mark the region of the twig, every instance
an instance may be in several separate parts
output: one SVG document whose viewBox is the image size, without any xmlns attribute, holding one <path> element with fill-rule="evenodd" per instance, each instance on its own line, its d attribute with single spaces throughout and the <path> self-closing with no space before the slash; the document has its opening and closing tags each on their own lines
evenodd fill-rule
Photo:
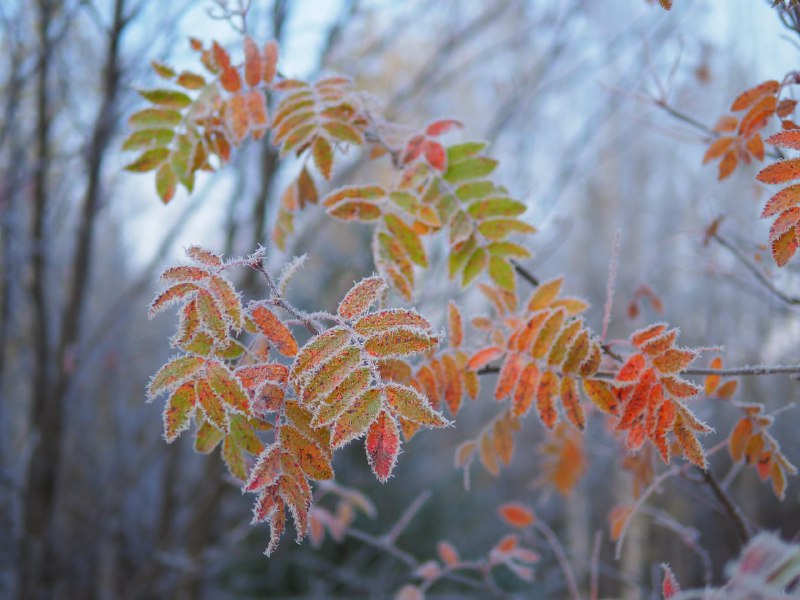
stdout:
<svg viewBox="0 0 800 600">
<path fill-rule="evenodd" d="M 728 495 L 720 486 L 709 469 L 702 472 L 704 480 L 708 484 L 715 496 L 722 505 L 734 525 L 742 545 L 746 544 L 750 538 L 750 534 L 738 508 L 734 504 Z"/>
<path fill-rule="evenodd" d="M 800 365 L 757 365 L 743 367 L 718 369 L 710 368 L 698 368 L 688 369 L 681 371 L 681 375 L 700 376 L 718 375 L 722 377 L 745 376 L 759 376 L 785 374 L 789 375 L 800 374 Z M 596 373 L 590 377 L 597 379 L 613 379 L 617 376 L 617 372 L 603 370 Z M 477 371 L 477 375 L 482 375 L 499 373 L 500 367 L 492 365 L 488 365 Z"/>
<path fill-rule="evenodd" d="M 424 489 L 402 514 L 396 524 L 384 535 L 376 536 L 354 528 L 349 528 L 346 534 L 373 547 L 386 552 L 396 559 L 403 563 L 413 572 L 420 566 L 420 562 L 413 556 L 396 545 L 396 541 L 409 525 L 431 495 L 430 491 Z M 451 571 L 443 571 L 441 577 L 476 589 L 487 590 L 495 594 L 501 591 L 492 588 L 491 581 L 479 581 Z"/>
<path fill-rule="evenodd" d="M 626 517 L 615 546 L 615 559 L 619 560 L 621 553 L 623 543 L 630 524 L 636 514 L 646 501 L 661 485 L 665 481 L 669 478 L 678 474 L 682 470 L 678 467 L 673 467 L 657 476 L 643 493 L 639 497 L 634 504 L 630 512 Z"/>
<path fill-rule="evenodd" d="M 250 260 L 246 261 L 246 264 L 260 273 L 264 276 L 271 293 L 270 303 L 280 307 L 288 312 L 307 328 L 306 329 L 314 335 L 318 335 L 321 331 L 309 318 L 294 307 L 282 297 L 276 283 L 270 273 L 264 268 L 263 261 L 263 256 L 256 255 Z"/>
<path fill-rule="evenodd" d="M 604 308 L 603 323 L 603 327 L 600 340 L 605 342 L 607 335 L 610 322 L 613 305 L 613 299 L 618 271 L 618 269 L 621 235 L 620 230 L 617 230 L 614 237 L 610 262 L 609 267 L 609 271 L 606 289 L 606 300 Z M 610 349 L 606 351 L 610 352 Z"/>
<path fill-rule="evenodd" d="M 399 537 L 408 526 L 413 519 L 421 509 L 424 504 L 430 499 L 432 493 L 428 490 L 423 490 L 415 499 L 403 513 L 391 530 L 385 536 L 388 542 L 394 544 Z"/>
<path fill-rule="evenodd" d="M 597 600 L 599 593 L 599 555 L 602 538 L 602 531 L 598 529 L 595 533 L 591 557 L 590 568 L 590 600 Z"/>
<path fill-rule="evenodd" d="M 787 304 L 792 305 L 796 305 L 800 304 L 800 298 L 789 295 L 777 288 L 756 265 L 733 244 L 728 240 L 715 232 L 711 237 L 718 243 L 730 251 L 743 265 L 748 270 L 753 274 L 756 278 L 768 291 Z"/>
<path fill-rule="evenodd" d="M 580 595 L 575 577 L 564 550 L 555 533 L 544 521 L 538 520 L 533 523 L 534 528 L 543 534 L 553 551 L 565 578 L 572 600 L 580 600 Z"/>
<path fill-rule="evenodd" d="M 533 286 L 536 287 L 540 285 L 539 279 L 524 267 L 517 262 L 518 261 L 510 260 L 511 263 L 518 274 L 529 283 Z"/>
</svg>

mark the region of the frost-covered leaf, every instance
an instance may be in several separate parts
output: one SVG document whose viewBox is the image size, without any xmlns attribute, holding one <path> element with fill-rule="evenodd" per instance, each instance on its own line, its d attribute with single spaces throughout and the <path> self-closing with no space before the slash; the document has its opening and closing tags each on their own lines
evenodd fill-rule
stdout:
<svg viewBox="0 0 800 600">
<path fill-rule="evenodd" d="M 399 432 L 396 421 L 388 412 L 382 411 L 370 425 L 367 434 L 365 446 L 369 464 L 379 481 L 383 483 L 387 481 L 393 470 L 400 448 Z"/>
</svg>

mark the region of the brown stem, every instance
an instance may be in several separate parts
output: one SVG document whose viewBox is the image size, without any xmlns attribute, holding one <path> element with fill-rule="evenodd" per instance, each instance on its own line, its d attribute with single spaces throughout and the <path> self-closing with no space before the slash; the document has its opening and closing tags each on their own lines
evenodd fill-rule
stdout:
<svg viewBox="0 0 800 600">
<path fill-rule="evenodd" d="M 282 308 L 288 312 L 306 327 L 306 329 L 314 335 L 318 335 L 320 332 L 319 328 L 305 315 L 295 308 L 282 297 L 278 288 L 273 278 L 263 266 L 263 258 L 259 257 L 255 261 L 251 261 L 246 264 L 263 275 L 270 290 L 271 295 L 270 302 L 273 304 Z"/>
</svg>

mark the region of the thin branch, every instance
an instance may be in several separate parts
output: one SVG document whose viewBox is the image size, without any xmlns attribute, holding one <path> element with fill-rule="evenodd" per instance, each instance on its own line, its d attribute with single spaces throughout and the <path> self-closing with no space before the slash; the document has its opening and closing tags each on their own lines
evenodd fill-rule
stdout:
<svg viewBox="0 0 800 600">
<path fill-rule="evenodd" d="M 709 469 L 702 472 L 704 480 L 711 489 L 715 496 L 724 508 L 727 514 L 733 523 L 742 544 L 745 545 L 750 538 L 750 534 L 738 508 L 727 494 L 718 483 Z"/>
<path fill-rule="evenodd" d="M 599 556 L 602 539 L 602 531 L 598 529 L 595 533 L 591 557 L 590 568 L 590 600 L 598 600 L 599 590 Z"/>
<path fill-rule="evenodd" d="M 263 275 L 266 281 L 271 293 L 270 303 L 280 307 L 288 312 L 307 328 L 306 329 L 314 335 L 318 335 L 320 331 L 318 327 L 304 314 L 294 307 L 287 301 L 281 295 L 277 285 L 272 276 L 265 268 L 263 264 L 263 256 L 253 256 L 253 260 L 246 261 L 246 264 Z"/>
<path fill-rule="evenodd" d="M 390 543 L 394 544 L 400 536 L 407 528 L 426 502 L 429 500 L 432 494 L 429 490 L 423 490 L 415 499 L 403 513 L 391 530 L 385 536 Z"/>
<path fill-rule="evenodd" d="M 710 368 L 694 368 L 681 371 L 681 375 L 700 376 L 718 375 L 722 377 L 745 376 L 759 376 L 785 374 L 790 375 L 800 374 L 800 365 L 756 365 L 743 367 L 718 369 Z M 603 370 L 595 373 L 591 378 L 602 379 L 614 379 L 617 375 L 617 371 L 607 371 Z M 477 371 L 478 375 L 494 374 L 499 373 L 501 367 L 493 365 L 488 365 Z"/>
<path fill-rule="evenodd" d="M 669 478 L 678 474 L 682 470 L 678 467 L 672 467 L 658 476 L 639 497 L 631 509 L 630 513 L 626 516 L 615 547 L 615 559 L 619 561 L 621 554 L 622 547 L 630 524 L 638 511 L 652 494 Z"/>
<path fill-rule="evenodd" d="M 727 249 L 741 262 L 743 266 L 755 276 L 758 281 L 771 293 L 786 304 L 793 305 L 800 305 L 800 298 L 789 295 L 777 288 L 767 277 L 743 252 L 727 239 L 722 237 L 718 233 L 714 233 L 711 237 L 715 241 Z"/>
<path fill-rule="evenodd" d="M 396 545 L 396 541 L 408 527 L 411 522 L 431 496 L 430 490 L 423 490 L 402 514 L 395 525 L 384 535 L 376 536 L 354 528 L 347 529 L 347 535 L 380 550 L 384 551 L 407 566 L 413 572 L 420 566 L 420 562 L 412 555 Z M 492 588 L 490 581 L 478 581 L 451 571 L 443 571 L 441 577 L 476 589 L 487 590 L 494 594 L 502 593 L 500 591 Z"/>
<path fill-rule="evenodd" d="M 565 578 L 567 586 L 569 590 L 569 595 L 572 600 L 580 600 L 580 595 L 575 577 L 564 549 L 553 530 L 543 521 L 537 520 L 533 525 L 534 528 L 543 534 L 553 551 Z"/>
</svg>

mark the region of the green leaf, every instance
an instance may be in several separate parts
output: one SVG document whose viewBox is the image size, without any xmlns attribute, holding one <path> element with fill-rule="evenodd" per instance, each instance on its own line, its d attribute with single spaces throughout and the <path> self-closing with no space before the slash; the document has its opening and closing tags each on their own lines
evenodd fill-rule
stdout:
<svg viewBox="0 0 800 600">
<path fill-rule="evenodd" d="M 449 258 L 449 276 L 451 279 L 464 268 L 467 261 L 471 256 L 477 246 L 477 242 L 474 235 L 464 242 L 451 250 Z"/>
<path fill-rule="evenodd" d="M 366 431 L 370 424 L 379 414 L 382 406 L 380 389 L 373 388 L 363 394 L 350 404 L 336 422 L 333 432 L 331 443 L 333 447 L 337 448 L 358 437 Z"/>
<path fill-rule="evenodd" d="M 181 121 L 182 117 L 180 113 L 174 110 L 153 108 L 149 108 L 137 112 L 131 115 L 128 120 L 128 124 L 131 128 L 138 129 L 174 129 Z"/>
<path fill-rule="evenodd" d="M 166 163 L 160 166 L 156 174 L 156 190 L 160 198 L 164 204 L 169 203 L 174 197 L 176 191 L 177 179 L 170 165 Z"/>
<path fill-rule="evenodd" d="M 153 170 L 165 161 L 169 155 L 169 150 L 166 148 L 154 148 L 144 152 L 135 160 L 131 163 L 125 166 L 124 169 L 132 172 L 145 172 Z"/>
<path fill-rule="evenodd" d="M 139 94 L 147 100 L 159 106 L 166 108 L 180 109 L 185 108 L 191 104 L 191 98 L 187 95 L 181 92 L 175 90 L 159 89 L 151 90 L 140 90 Z"/>
<path fill-rule="evenodd" d="M 167 129 L 141 129 L 133 132 L 123 143 L 122 150 L 135 150 L 152 147 L 167 146 L 172 140 L 174 136 L 174 131 Z"/>
<path fill-rule="evenodd" d="M 227 406 L 227 410 L 245 413 L 250 411 L 249 399 L 239 383 L 238 379 L 234 377 L 224 365 L 215 361 L 209 361 L 207 365 L 208 381 L 210 386 L 214 392 Z"/>
<path fill-rule="evenodd" d="M 193 413 L 195 409 L 196 395 L 195 387 L 194 383 L 184 383 L 168 398 L 163 415 L 164 427 L 164 437 L 167 443 L 173 442 L 181 432 L 188 428 Z"/>
<path fill-rule="evenodd" d="M 222 451 L 222 457 L 230 473 L 238 480 L 243 481 L 247 480 L 247 471 L 244 456 L 240 448 L 232 437 L 229 436 L 224 439 Z"/>
<path fill-rule="evenodd" d="M 523 259 L 532 257 L 531 252 L 521 245 L 512 242 L 504 241 L 500 241 L 498 242 L 492 242 L 486 246 L 487 251 L 493 256 L 504 257 L 510 257 Z"/>
<path fill-rule="evenodd" d="M 196 434 L 194 448 L 196 452 L 203 454 L 208 454 L 213 451 L 223 438 L 224 434 L 218 429 L 212 425 L 207 420 L 203 420 L 198 429 Z"/>
<path fill-rule="evenodd" d="M 412 262 L 424 268 L 428 266 L 427 256 L 421 240 L 418 234 L 400 218 L 393 214 L 387 214 L 384 218 L 387 227 L 392 234 L 407 252 Z"/>
<path fill-rule="evenodd" d="M 462 279 L 462 287 L 467 287 L 470 283 L 476 279 L 485 268 L 487 264 L 487 259 L 488 255 L 486 251 L 483 247 L 477 247 L 468 259 L 464 268 Z"/>
<path fill-rule="evenodd" d="M 497 165 L 497 161 L 487 157 L 477 157 L 467 159 L 450 165 L 444 176 L 446 182 L 453 184 L 473 179 L 478 179 L 486 176 L 492 173 L 495 169 Z"/>
<path fill-rule="evenodd" d="M 500 241 L 507 237 L 513 233 L 523 233 L 527 234 L 536 232 L 535 228 L 522 221 L 515 219 L 491 219 L 480 223 L 477 230 L 486 238 L 493 241 Z"/>
<path fill-rule="evenodd" d="M 174 389 L 198 373 L 205 363 L 204 358 L 193 356 L 184 356 L 172 360 L 160 368 L 150 382 L 147 392 L 148 396 L 151 400 L 163 392 Z"/>
<path fill-rule="evenodd" d="M 459 144 L 453 145 L 447 148 L 447 163 L 452 164 L 474 156 L 481 152 L 486 147 L 487 143 L 477 142 L 467 142 Z"/>
<path fill-rule="evenodd" d="M 325 179 L 330 180 L 332 175 L 333 161 L 333 150 L 327 139 L 323 137 L 317 137 L 312 146 L 312 156 L 317 167 Z"/>
<path fill-rule="evenodd" d="M 492 280 L 500 287 L 513 292 L 516 288 L 516 280 L 513 266 L 505 259 L 495 256 L 490 256 L 489 261 L 489 274 Z"/>
<path fill-rule="evenodd" d="M 456 188 L 455 193 L 459 200 L 466 202 L 472 200 L 484 198 L 490 194 L 496 192 L 497 188 L 494 183 L 488 180 L 479 180 L 481 181 L 468 182 L 461 185 Z"/>
<path fill-rule="evenodd" d="M 352 126 L 346 123 L 329 121 L 322 124 L 324 130 L 334 138 L 338 140 L 356 145 L 361 145 L 363 142 L 362 134 Z"/>
<path fill-rule="evenodd" d="M 474 202 L 469 205 L 468 212 L 473 218 L 480 219 L 499 216 L 508 217 L 513 217 L 524 213 L 526 209 L 526 205 L 516 200 L 501 197 L 499 198 L 490 198 Z"/>
</svg>

